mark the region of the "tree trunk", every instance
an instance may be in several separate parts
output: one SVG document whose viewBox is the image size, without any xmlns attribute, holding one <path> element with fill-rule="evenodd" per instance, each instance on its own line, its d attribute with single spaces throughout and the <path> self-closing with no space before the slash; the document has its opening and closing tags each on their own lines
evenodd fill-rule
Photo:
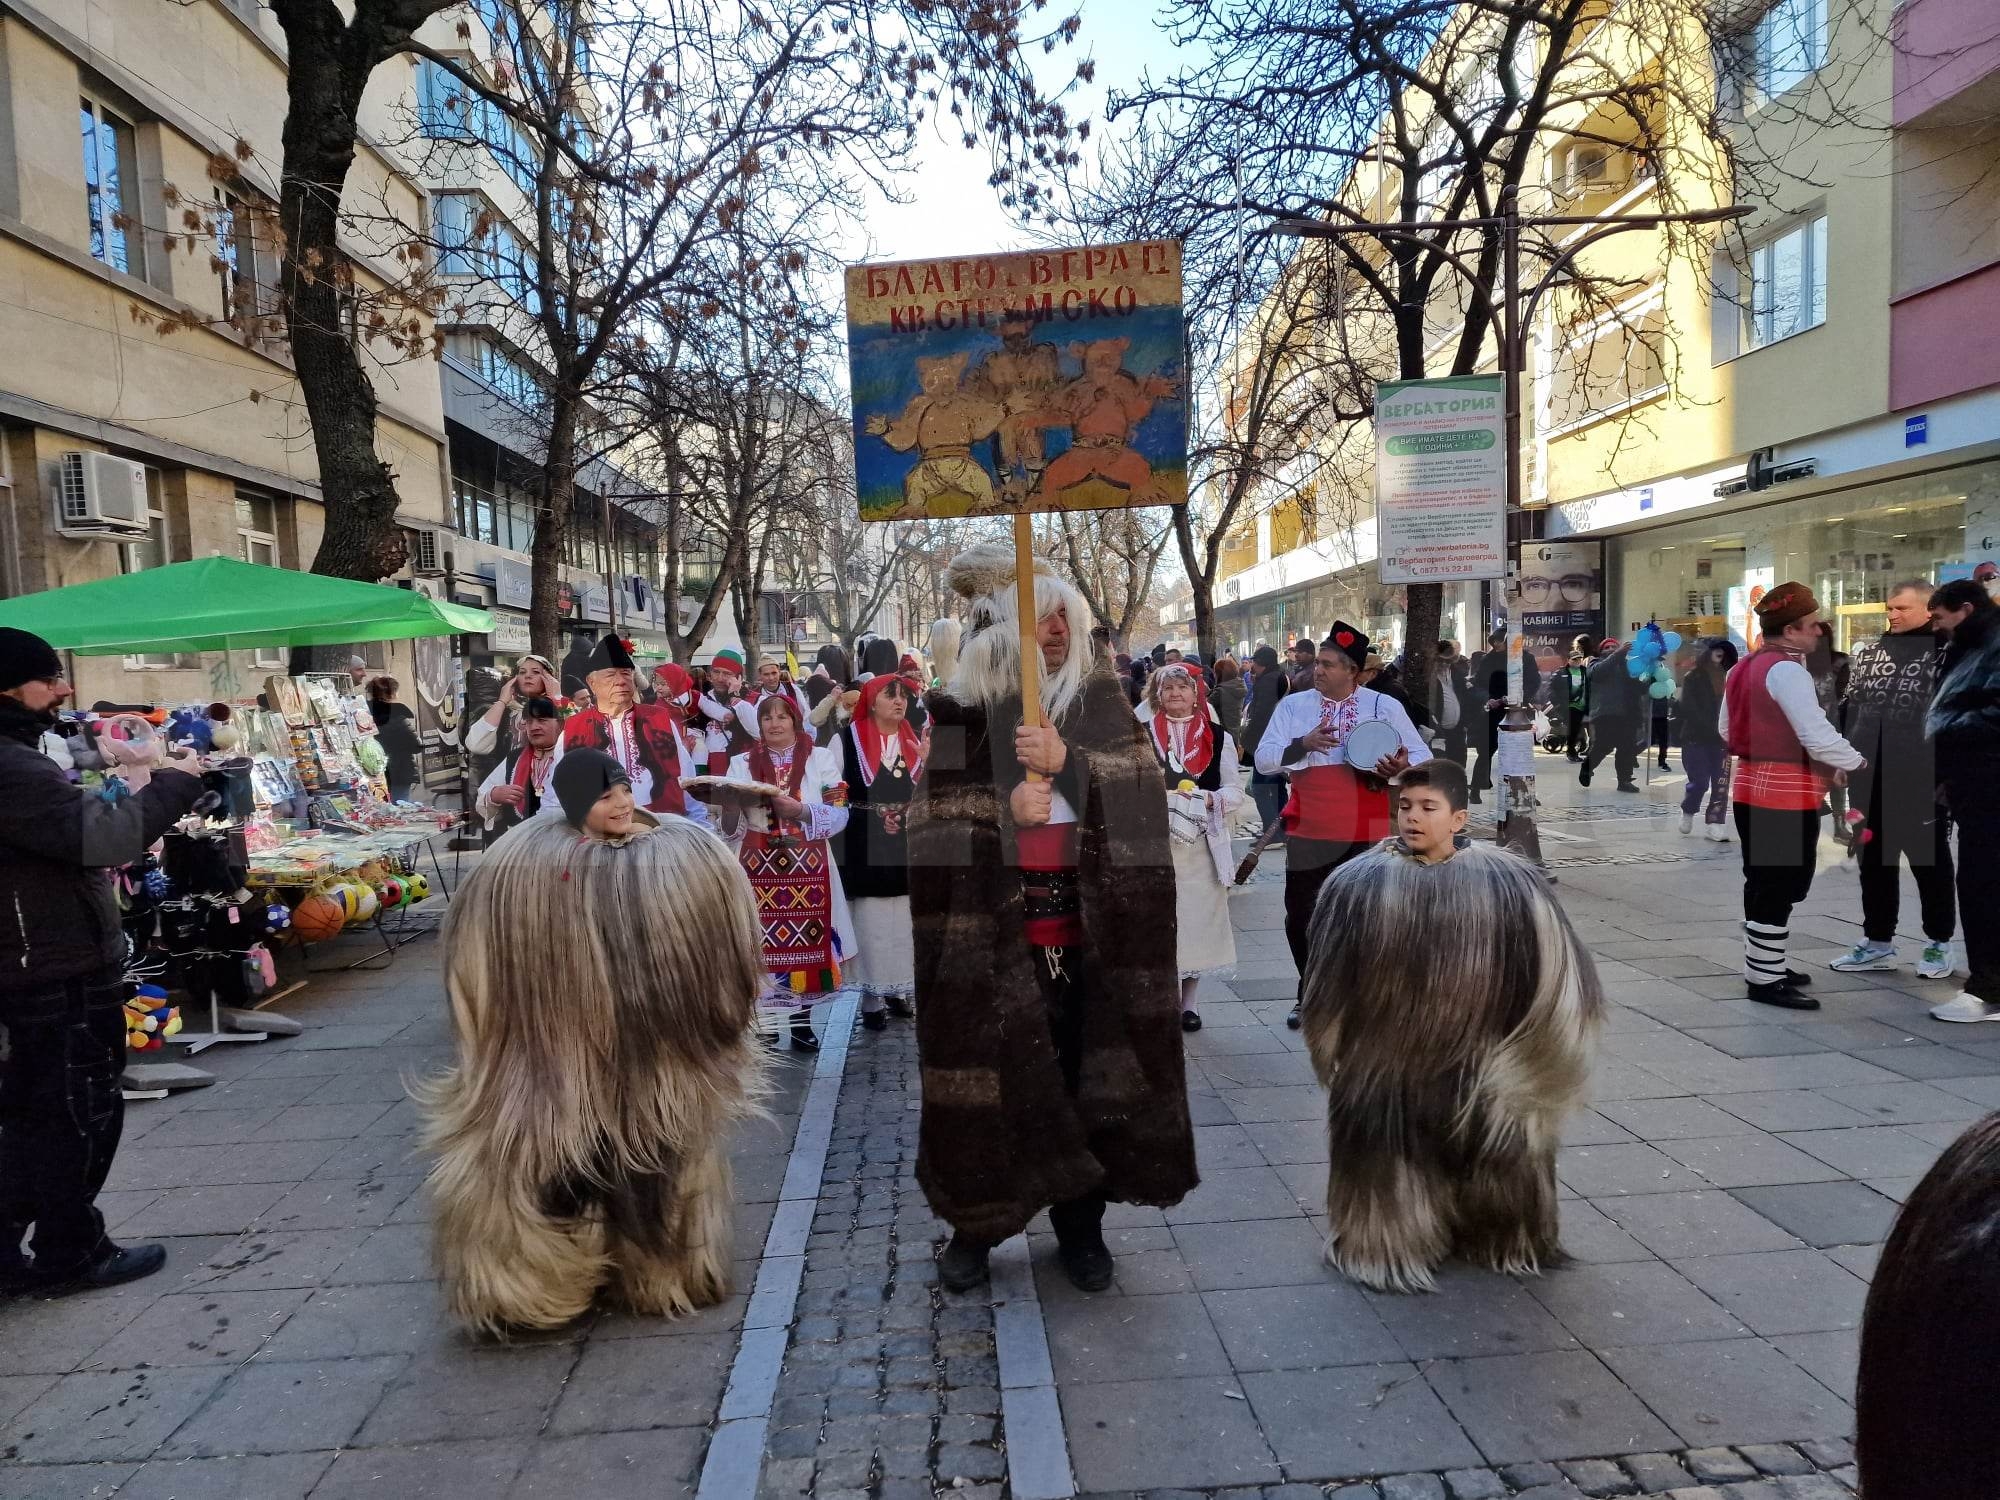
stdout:
<svg viewBox="0 0 2000 1500">
<path fill-rule="evenodd" d="M 531 548 L 531 585 L 530 630 L 534 651 L 550 660 L 561 660 L 561 566 L 574 503 L 576 439 L 576 411 L 574 403 L 558 402 L 552 415 L 543 470 L 543 496 Z"/>
<path fill-rule="evenodd" d="M 1174 535 L 1191 588 L 1198 650 L 1205 660 L 1212 659 L 1215 642 L 1213 594 L 1213 574 L 1205 566 L 1196 546 L 1190 508 L 1185 503 L 1172 507 Z"/>
<path fill-rule="evenodd" d="M 1443 585 L 1434 583 L 1406 585 L 1404 680 L 1406 688 L 1412 695 L 1421 692 L 1427 696 L 1441 627 L 1441 609 Z"/>
</svg>

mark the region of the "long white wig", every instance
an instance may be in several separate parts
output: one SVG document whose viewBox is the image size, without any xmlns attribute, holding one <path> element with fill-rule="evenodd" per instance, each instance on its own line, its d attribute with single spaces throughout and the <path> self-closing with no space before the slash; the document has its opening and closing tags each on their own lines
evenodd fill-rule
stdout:
<svg viewBox="0 0 2000 1500">
<path fill-rule="evenodd" d="M 987 543 L 970 548 L 951 562 L 946 581 L 968 604 L 956 671 L 947 679 L 947 689 L 957 701 L 992 707 L 1020 695 L 1019 633 L 1014 549 L 1010 545 Z M 1050 723 L 1060 723 L 1079 699 L 1092 666 L 1091 611 L 1080 593 L 1037 558 L 1035 583 L 1038 620 L 1064 610 L 1069 624 L 1070 648 L 1064 664 L 1055 671 L 1038 673 L 1045 716 Z"/>
<path fill-rule="evenodd" d="M 932 622 L 928 637 L 928 651 L 931 658 L 935 680 L 941 684 L 950 684 L 956 672 L 959 656 L 961 628 L 956 620 L 945 618 Z"/>
<path fill-rule="evenodd" d="M 728 1127 L 756 1108 L 765 1059 L 749 1033 L 756 997 L 764 982 L 754 897 L 737 861 L 720 839 L 682 818 L 666 817 L 656 830 L 614 844 L 589 841 L 561 820 L 532 818 L 500 839 L 454 897 L 444 931 L 445 972 L 457 1049 L 456 1066 L 415 1090 L 426 1117 L 437 1253 L 451 1313 L 476 1333 L 562 1326 L 584 1312 L 602 1289 L 634 1311 L 670 1315 L 717 1302 L 728 1290 L 732 1207 L 727 1152 Z"/>
</svg>

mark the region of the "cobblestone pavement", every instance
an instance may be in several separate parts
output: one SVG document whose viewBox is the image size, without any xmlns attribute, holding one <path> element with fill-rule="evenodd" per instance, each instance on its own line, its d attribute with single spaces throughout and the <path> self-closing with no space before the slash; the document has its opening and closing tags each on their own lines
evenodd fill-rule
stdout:
<svg viewBox="0 0 2000 1500">
<path fill-rule="evenodd" d="M 204 1054 L 224 1083 L 159 1104 L 135 1104 L 106 1207 L 120 1235 L 168 1238 L 170 1272 L 112 1293 L 0 1305 L 0 1497 L 245 1497 L 626 1495 L 897 1500 L 1205 1492 L 1251 1500 L 1483 1500 L 1648 1494 L 1688 1500 L 1833 1500 L 1850 1494 L 1854 1333 L 1873 1262 L 1900 1200 L 1947 1142 L 2000 1099 L 2000 1043 L 1922 1014 L 1950 989 L 1900 973 L 1836 976 L 1823 963 L 1858 937 L 1857 887 L 1838 867 L 1824 870 L 1794 929 L 1823 1011 L 1773 1014 L 1739 997 L 1736 848 L 1678 836 L 1664 784 L 1646 799 L 1579 791 L 1545 758 L 1546 851 L 1614 1002 L 1589 1108 L 1572 1122 L 1559 1166 L 1570 1266 L 1518 1280 L 1451 1268 L 1433 1297 L 1383 1297 L 1340 1282 L 1318 1259 L 1325 1166 L 1322 1099 L 1284 1017 L 1291 991 L 1274 860 L 1234 902 L 1242 958 L 1235 979 L 1205 993 L 1206 1028 L 1187 1047 L 1204 1185 L 1174 1211 L 1111 1210 L 1118 1283 L 1094 1299 L 1068 1287 L 1044 1232 L 996 1251 L 992 1292 L 952 1297 L 937 1288 L 932 1257 L 944 1233 L 913 1184 L 917 1090 L 912 1028 L 854 1033 L 810 1068 L 786 1056 L 774 1117 L 737 1142 L 739 1295 L 675 1325 L 601 1315 L 560 1336 L 500 1349 L 471 1346 L 441 1321 L 402 1078 L 442 1060 L 447 1039 L 433 942 L 406 949 L 393 973 L 321 982 L 289 1008 L 305 1036 Z"/>
</svg>

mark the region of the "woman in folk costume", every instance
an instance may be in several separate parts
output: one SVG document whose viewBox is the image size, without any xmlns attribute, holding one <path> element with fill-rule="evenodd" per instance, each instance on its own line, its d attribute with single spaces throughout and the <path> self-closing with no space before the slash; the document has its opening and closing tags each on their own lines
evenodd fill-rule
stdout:
<svg viewBox="0 0 2000 1500">
<path fill-rule="evenodd" d="M 1303 1032 L 1316 1073 L 1329 1092 L 1328 1262 L 1375 1290 L 1429 1291 L 1436 1266 L 1452 1253 L 1499 1272 L 1532 1273 L 1561 1260 L 1555 1158 L 1564 1118 L 1581 1103 L 1604 1002 L 1592 961 L 1538 870 L 1511 852 L 1463 839 L 1469 789 L 1462 766 L 1440 759 L 1404 770 L 1397 784 L 1397 837 L 1337 867 L 1325 883 L 1312 920 L 1311 951 L 1302 991 Z"/>
<path fill-rule="evenodd" d="M 843 985 L 842 965 L 856 953 L 856 941 L 840 876 L 828 842 L 846 828 L 849 820 L 840 750 L 813 747 L 802 715 L 792 698 L 773 695 L 758 704 L 759 743 L 730 762 L 730 779 L 776 786 L 783 790 L 752 807 L 725 800 L 722 823 L 755 890 L 763 932 L 763 951 L 773 993 L 766 1007 L 790 1013 L 790 1042 L 796 1050 L 815 1051 L 819 1045 L 811 1023 L 811 1005 L 832 997 Z"/>
<path fill-rule="evenodd" d="M 1181 989 L 1181 1030 L 1190 1033 L 1202 1029 L 1195 998 L 1203 975 L 1220 975 L 1232 970 L 1237 956 L 1227 902 L 1234 862 L 1230 846 L 1229 817 L 1242 801 L 1238 753 L 1233 739 L 1221 729 L 1209 710 L 1206 686 L 1198 670 L 1172 663 L 1149 677 L 1145 695 L 1152 746 L 1165 778 L 1176 887 L 1177 955 Z"/>
<path fill-rule="evenodd" d="M 478 1334 L 561 1327 L 585 1312 L 601 1290 L 633 1311 L 668 1316 L 715 1303 L 728 1293 L 732 1223 L 727 1134 L 761 1093 L 762 1052 L 750 1039 L 756 998 L 764 982 L 752 891 L 726 845 L 688 820 L 637 811 L 623 766 L 598 750 L 567 752 L 551 780 L 564 816 L 530 819 L 496 844 L 455 895 L 444 929 L 446 975 L 457 1049 L 455 1066 L 417 1091 L 431 1153 L 436 1252 L 453 1317 Z"/>
<path fill-rule="evenodd" d="M 915 688 L 901 676 L 877 676 L 862 687 L 856 716 L 837 742 L 848 796 L 848 824 L 837 845 L 838 873 L 851 907 L 857 951 L 847 977 L 862 990 L 861 1021 L 868 1030 L 885 1030 L 887 1016 L 913 1017 L 914 964 L 908 859 L 908 815 L 922 769 L 922 742 L 907 718 Z"/>
</svg>

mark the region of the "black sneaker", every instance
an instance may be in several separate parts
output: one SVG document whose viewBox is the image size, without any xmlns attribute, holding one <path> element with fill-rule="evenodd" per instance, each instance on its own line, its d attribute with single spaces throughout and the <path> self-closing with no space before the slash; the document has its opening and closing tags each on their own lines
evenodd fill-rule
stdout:
<svg viewBox="0 0 2000 1500">
<path fill-rule="evenodd" d="M 1581 768 L 1578 774 L 1578 785 L 1587 788 L 1591 785 L 1592 773 L 1587 763 L 1579 762 Z"/>
<path fill-rule="evenodd" d="M 1202 1019 L 1196 1010 L 1188 1009 L 1182 1012 L 1180 1020 L 1181 1030 L 1185 1033 L 1193 1033 L 1202 1030 Z"/>
<path fill-rule="evenodd" d="M 969 1291 L 988 1279 L 990 1247 L 966 1239 L 955 1233 L 938 1258 L 938 1276 L 940 1284 L 948 1291 L 960 1293 Z"/>
<path fill-rule="evenodd" d="M 812 1053 L 819 1052 L 821 1044 L 813 1029 L 810 1010 L 800 1010 L 794 1014 L 790 1028 L 790 1043 L 793 1050 Z"/>
<path fill-rule="evenodd" d="M 1816 998 L 1801 993 L 1789 983 L 1780 981 L 1767 984 L 1747 984 L 1746 989 L 1748 998 L 1755 1002 L 1785 1009 L 1808 1011 L 1820 1009 L 1820 1003 Z"/>
<path fill-rule="evenodd" d="M 860 1017 L 860 1022 L 864 1029 L 873 1032 L 882 1032 L 887 1030 L 888 1016 L 887 1010 L 886 1011 L 863 1012 Z"/>
<path fill-rule="evenodd" d="M 1290 1011 L 1285 1022 L 1289 1029 L 1298 1030 L 1303 1026 L 1299 1010 L 1295 1005 Z"/>
<path fill-rule="evenodd" d="M 1114 1272 L 1113 1256 L 1100 1238 L 1091 1243 L 1059 1244 L 1059 1257 L 1065 1272 L 1071 1282 L 1078 1290 L 1091 1293 L 1103 1291 L 1111 1285 Z"/>
<path fill-rule="evenodd" d="M 167 1252 L 163 1245 L 152 1243 L 121 1247 L 107 1240 L 93 1259 L 80 1269 L 63 1272 L 31 1272 L 23 1290 L 33 1295 L 48 1298 L 121 1285 L 156 1273 L 166 1264 Z"/>
<path fill-rule="evenodd" d="M 1621 793 L 1640 793 L 1643 789 L 1635 783 L 1627 782 L 1618 784 L 1616 790 Z"/>
</svg>

